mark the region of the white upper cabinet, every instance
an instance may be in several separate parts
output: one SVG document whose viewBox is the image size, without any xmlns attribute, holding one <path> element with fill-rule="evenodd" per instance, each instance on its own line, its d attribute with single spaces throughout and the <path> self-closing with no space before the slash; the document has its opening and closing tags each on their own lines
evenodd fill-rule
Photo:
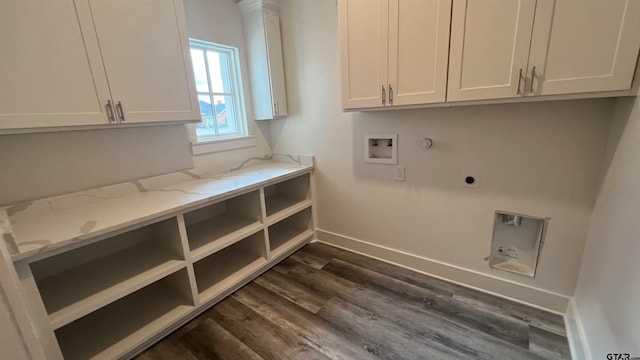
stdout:
<svg viewBox="0 0 640 360">
<path fill-rule="evenodd" d="M 347 109 L 443 102 L 445 98 L 449 37 L 451 0 L 339 0 L 342 74 L 342 93 L 343 107 Z"/>
<path fill-rule="evenodd" d="M 640 0 L 518 0 L 454 0 L 452 27 L 448 93 L 446 101 L 480 100 L 529 96 L 567 94 L 623 90 L 630 90 L 640 47 Z"/>
<path fill-rule="evenodd" d="M 283 55 L 279 15 L 280 0 L 243 0 L 238 3 L 243 13 L 245 25 L 245 33 L 247 41 L 249 66 L 251 77 L 251 85 L 255 120 L 265 120 L 288 116 Z"/>
<path fill-rule="evenodd" d="M 342 72 L 342 100 L 344 109 L 378 107 L 386 104 L 386 96 L 388 61 L 388 0 L 339 0 L 339 17 Z"/>
<path fill-rule="evenodd" d="M 113 0 L 5 0 L 0 11 L 0 108 L 0 129 L 56 128 L 61 127 L 159 121 L 198 121 L 200 117 L 191 65 L 183 9 L 181 0 L 139 0 L 135 1 Z"/>
<path fill-rule="evenodd" d="M 533 20 L 535 13 L 536 0 L 454 0 L 453 7 L 449 76 L 447 100 L 452 101 L 504 98 L 520 96 L 524 90 L 524 84 L 527 68 Z"/>
<path fill-rule="evenodd" d="M 0 128 L 5 129 L 108 124 L 106 105 L 110 97 L 109 90 L 100 57 L 100 52 L 96 42 L 83 42 L 84 29 L 91 30 L 90 19 L 78 19 L 73 0 L 3 0 L 0 9 Z"/>
<path fill-rule="evenodd" d="M 636 65 L 640 43 L 640 1 L 634 0 L 538 0 L 537 4 L 529 64 L 529 81 L 533 81 L 532 86 L 528 86 L 527 95 L 546 95 L 602 91 L 625 90 L 630 88 Z"/>
<path fill-rule="evenodd" d="M 447 73 L 447 65 L 449 54 L 449 40 L 451 1 L 429 0 L 391 0 L 389 8 L 389 61 L 388 74 L 389 80 L 388 105 L 409 105 L 427 103 L 444 102 L 446 93 Z"/>
<path fill-rule="evenodd" d="M 199 106 L 196 100 L 193 73 L 189 52 L 188 36 L 186 32 L 182 2 L 171 0 L 81 0 L 90 7 L 79 6 L 79 10 L 90 9 L 90 13 L 80 15 L 92 16 L 98 39 L 112 95 L 120 121 L 128 123 L 143 122 L 194 120 L 200 118 Z"/>
<path fill-rule="evenodd" d="M 267 56 L 269 67 L 270 80 L 271 86 L 270 86 L 272 101 L 275 105 L 275 110 L 274 115 L 277 117 L 284 117 L 288 115 L 286 93 L 283 53 L 281 38 L 279 17 L 275 13 L 265 12 L 264 16 L 267 48 Z"/>
</svg>

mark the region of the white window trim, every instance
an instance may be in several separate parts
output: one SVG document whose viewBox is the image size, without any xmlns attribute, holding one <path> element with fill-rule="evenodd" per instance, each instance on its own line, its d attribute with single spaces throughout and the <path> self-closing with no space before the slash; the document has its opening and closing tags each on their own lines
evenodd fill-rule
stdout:
<svg viewBox="0 0 640 360">
<path fill-rule="evenodd" d="M 255 136 L 248 135 L 248 126 L 246 112 L 246 106 L 244 96 L 244 86 L 240 67 L 239 50 L 236 48 L 215 43 L 189 38 L 190 47 L 201 48 L 219 48 L 227 51 L 233 58 L 233 87 L 236 91 L 237 99 L 236 113 L 238 117 L 238 123 L 239 133 L 227 135 L 223 134 L 215 136 L 208 136 L 198 137 L 197 131 L 195 126 L 188 126 L 192 140 L 192 151 L 194 155 L 204 154 L 256 146 Z"/>
<path fill-rule="evenodd" d="M 193 155 L 200 155 L 220 152 L 240 149 L 245 148 L 256 147 L 257 143 L 256 136 L 246 135 L 248 136 L 237 136 L 226 138 L 218 138 L 214 140 L 204 141 L 192 142 L 192 151 Z M 193 130 L 195 133 L 195 128 Z"/>
</svg>

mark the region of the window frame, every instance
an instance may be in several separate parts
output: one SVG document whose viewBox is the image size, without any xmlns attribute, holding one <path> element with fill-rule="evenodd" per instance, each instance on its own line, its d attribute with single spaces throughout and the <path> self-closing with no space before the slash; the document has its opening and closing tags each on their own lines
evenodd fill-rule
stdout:
<svg viewBox="0 0 640 360">
<path fill-rule="evenodd" d="M 215 134 L 198 134 L 197 124 L 194 128 L 197 143 L 206 143 L 219 140 L 228 140 L 236 138 L 247 138 L 248 132 L 246 109 L 244 98 L 244 91 L 240 66 L 239 49 L 235 47 L 224 45 L 192 38 L 189 38 L 189 52 L 194 49 L 203 51 L 208 86 L 209 92 L 196 91 L 196 95 L 198 99 L 198 105 L 200 104 L 199 96 L 210 96 L 212 101 L 212 109 L 214 116 L 216 116 L 215 107 L 213 100 L 213 96 L 220 96 L 231 97 L 233 101 L 233 109 L 235 116 L 235 123 L 237 131 L 233 133 L 221 134 L 218 128 L 218 119 L 216 118 L 214 122 L 215 126 L 214 130 Z M 206 53 L 208 51 L 214 51 L 219 53 L 223 53 L 227 56 L 228 64 L 230 92 L 214 92 L 212 86 L 208 59 Z M 195 70 L 192 58 L 191 65 L 195 75 Z"/>
</svg>

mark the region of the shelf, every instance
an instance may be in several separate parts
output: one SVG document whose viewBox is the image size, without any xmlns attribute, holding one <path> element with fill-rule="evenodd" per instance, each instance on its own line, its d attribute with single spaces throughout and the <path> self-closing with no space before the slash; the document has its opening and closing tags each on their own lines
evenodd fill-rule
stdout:
<svg viewBox="0 0 640 360">
<path fill-rule="evenodd" d="M 184 214 L 187 236 L 193 260 L 198 260 L 262 229 L 262 214 L 259 191 L 254 191 L 191 211 Z"/>
<path fill-rule="evenodd" d="M 200 295 L 201 302 L 206 302 L 243 279 L 267 263 L 266 254 L 264 232 L 258 232 L 246 238 L 195 263 L 194 268 L 198 290 Z"/>
<path fill-rule="evenodd" d="M 264 188 L 265 198 L 266 214 L 268 218 L 271 218 L 281 214 L 284 211 L 294 206 L 306 206 L 301 204 L 310 203 L 309 190 L 309 175 L 304 175 L 270 186 Z"/>
<path fill-rule="evenodd" d="M 48 314 L 51 325 L 55 330 L 114 301 L 177 271 L 185 266 L 185 261 L 176 249 L 179 245 L 177 224 L 173 218 L 163 222 L 144 227 L 109 239 L 42 260 L 31 265 L 39 292 Z"/>
<path fill-rule="evenodd" d="M 306 200 L 300 201 L 296 199 L 273 196 L 270 200 L 274 204 L 272 208 L 273 212 L 271 215 L 268 215 L 267 224 L 270 225 L 278 222 L 294 214 L 311 206 L 312 204 L 311 200 Z"/>
<path fill-rule="evenodd" d="M 42 299 L 46 306 L 52 326 L 56 329 L 107 304 L 120 297 L 124 296 L 184 267 L 184 261 L 178 260 L 171 260 L 170 255 L 162 249 L 154 248 L 152 244 L 143 244 L 81 266 L 55 276 L 42 280 L 38 285 Z"/>
<path fill-rule="evenodd" d="M 289 228 L 288 230 L 292 230 L 291 232 L 282 234 L 281 242 L 271 253 L 272 258 L 275 258 L 289 251 L 301 243 L 313 237 L 314 233 L 312 230 L 305 230 L 301 232 L 297 229 L 293 229 Z"/>
<path fill-rule="evenodd" d="M 204 221 L 190 226 L 187 231 L 190 246 L 192 250 L 191 255 L 194 261 L 199 260 L 215 252 L 263 229 L 263 225 L 259 222 L 223 214 L 210 221 Z"/>
<path fill-rule="evenodd" d="M 109 359 L 118 358 L 142 344 L 153 336 L 158 334 L 175 321 L 184 316 L 194 308 L 188 287 L 188 279 L 186 270 L 182 270 L 136 292 L 55 331 L 58 340 L 65 359 L 85 359 L 92 358 Z"/>
<path fill-rule="evenodd" d="M 273 225 L 268 227 L 270 249 L 272 257 L 276 257 L 285 252 L 296 245 L 300 242 L 307 239 L 313 235 L 311 213 L 311 208 L 307 208 Z"/>
</svg>

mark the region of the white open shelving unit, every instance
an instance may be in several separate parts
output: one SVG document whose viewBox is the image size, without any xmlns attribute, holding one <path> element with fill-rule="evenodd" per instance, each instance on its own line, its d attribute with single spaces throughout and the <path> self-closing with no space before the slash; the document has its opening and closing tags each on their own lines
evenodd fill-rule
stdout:
<svg viewBox="0 0 640 360">
<path fill-rule="evenodd" d="M 52 359 L 129 358 L 197 315 L 269 268 L 312 239 L 314 235 L 310 182 L 311 172 L 304 172 L 243 189 L 236 189 L 232 195 L 225 196 L 152 220 L 86 242 L 84 246 L 75 245 L 25 263 L 32 280 L 32 293 L 39 294 L 38 302 L 32 302 L 31 308 L 42 308 L 42 320 L 53 335 L 55 353 L 46 354 Z"/>
</svg>

